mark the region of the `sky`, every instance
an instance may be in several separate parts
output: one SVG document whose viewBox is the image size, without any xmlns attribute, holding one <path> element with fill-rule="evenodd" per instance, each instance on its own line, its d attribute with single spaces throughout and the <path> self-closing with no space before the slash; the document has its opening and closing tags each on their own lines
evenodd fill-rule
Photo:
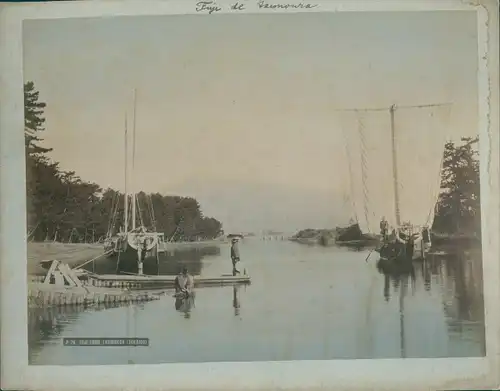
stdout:
<svg viewBox="0 0 500 391">
<path fill-rule="evenodd" d="M 477 61 L 476 22 L 474 13 L 455 12 L 301 13 L 294 14 L 153 16 L 27 21 L 24 27 L 24 79 L 33 82 L 47 104 L 44 144 L 54 149 L 50 156 L 65 170 L 74 170 L 82 179 L 120 190 L 124 188 L 124 131 L 125 115 L 130 129 L 133 121 L 133 90 L 136 89 L 136 158 L 131 180 L 136 190 L 197 197 L 205 214 L 219 219 L 227 231 L 258 231 L 268 229 L 288 232 L 307 227 L 324 228 L 344 224 L 353 214 L 352 205 L 347 199 L 351 187 L 345 148 L 345 129 L 354 131 L 355 122 L 345 123 L 341 109 L 452 102 L 444 125 L 453 139 L 477 135 Z M 400 139 L 410 136 L 416 130 L 401 123 Z M 387 162 L 370 160 L 371 169 L 385 170 Z M 375 135 L 388 129 L 379 123 L 379 128 L 371 126 Z M 404 121 L 415 122 L 417 117 L 405 115 Z M 418 166 L 433 171 L 420 159 Z"/>
</svg>

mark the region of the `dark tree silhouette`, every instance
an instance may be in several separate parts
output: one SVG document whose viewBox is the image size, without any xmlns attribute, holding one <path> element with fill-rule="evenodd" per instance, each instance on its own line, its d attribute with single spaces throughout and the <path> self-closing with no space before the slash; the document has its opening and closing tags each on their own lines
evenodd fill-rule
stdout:
<svg viewBox="0 0 500 391">
<path fill-rule="evenodd" d="M 437 202 L 433 230 L 439 232 L 453 234 L 467 234 L 480 235 L 480 179 L 478 153 L 474 147 L 478 142 L 478 137 L 474 138 L 463 138 L 461 146 L 451 142 L 447 143 L 445 147 L 443 165 L 441 175 L 441 193 Z"/>
</svg>

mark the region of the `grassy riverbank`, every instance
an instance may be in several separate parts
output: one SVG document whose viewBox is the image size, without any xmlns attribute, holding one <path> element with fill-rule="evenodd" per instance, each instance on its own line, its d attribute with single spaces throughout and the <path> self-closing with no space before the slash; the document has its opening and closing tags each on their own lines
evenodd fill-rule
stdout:
<svg viewBox="0 0 500 391">
<path fill-rule="evenodd" d="M 83 263 L 88 260 L 96 257 L 103 253 L 103 244 L 65 243 L 49 242 L 35 243 L 37 242 L 29 242 L 27 250 L 27 269 L 28 275 L 43 275 L 47 272 L 38 264 L 44 260 L 51 260 L 55 259 L 63 262 L 67 264 L 71 267 L 75 267 Z"/>
</svg>

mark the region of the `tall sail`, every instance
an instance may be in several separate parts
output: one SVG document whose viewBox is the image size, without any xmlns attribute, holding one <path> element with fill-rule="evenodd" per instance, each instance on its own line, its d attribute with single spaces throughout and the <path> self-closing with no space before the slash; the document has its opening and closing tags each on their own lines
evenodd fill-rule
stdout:
<svg viewBox="0 0 500 391">
<path fill-rule="evenodd" d="M 445 144 L 449 136 L 449 106 L 438 107 L 400 108 L 395 112 L 396 144 L 398 151 L 398 169 L 401 217 L 402 222 L 409 222 L 417 226 L 433 226 L 435 205 L 440 192 L 441 172 Z"/>
<path fill-rule="evenodd" d="M 361 230 L 366 233 L 378 233 L 381 218 L 385 217 L 391 227 L 395 227 L 402 223 L 408 222 L 416 226 L 432 225 L 435 204 L 439 193 L 440 181 L 440 173 L 444 148 L 448 135 L 447 123 L 449 110 L 448 106 L 400 108 L 396 106 L 392 116 L 390 107 L 386 109 L 345 111 L 340 113 L 341 122 L 345 138 L 351 174 L 351 192 L 352 202 Z"/>
<path fill-rule="evenodd" d="M 387 112 L 381 111 L 372 112 L 358 111 L 342 112 L 342 125 L 349 153 L 351 177 L 351 197 L 360 228 L 364 233 L 370 233 L 374 234 L 379 232 L 379 223 L 382 216 L 386 218 L 390 224 L 395 224 L 394 203 L 394 197 L 392 189 L 391 141 L 390 134 L 390 119 Z"/>
</svg>

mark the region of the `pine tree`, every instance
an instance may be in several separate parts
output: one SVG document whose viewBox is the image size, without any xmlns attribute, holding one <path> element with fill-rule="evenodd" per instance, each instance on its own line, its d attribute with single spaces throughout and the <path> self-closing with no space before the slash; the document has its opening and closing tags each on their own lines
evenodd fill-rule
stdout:
<svg viewBox="0 0 500 391">
<path fill-rule="evenodd" d="M 480 235 L 480 179 L 478 153 L 473 147 L 478 143 L 478 137 L 474 138 L 462 138 L 462 145 L 457 146 L 452 142 L 447 143 L 445 147 L 444 157 L 441 178 L 441 193 L 436 208 L 436 214 L 433 229 L 440 232 L 444 232 L 452 234 L 466 233 Z"/>
</svg>

